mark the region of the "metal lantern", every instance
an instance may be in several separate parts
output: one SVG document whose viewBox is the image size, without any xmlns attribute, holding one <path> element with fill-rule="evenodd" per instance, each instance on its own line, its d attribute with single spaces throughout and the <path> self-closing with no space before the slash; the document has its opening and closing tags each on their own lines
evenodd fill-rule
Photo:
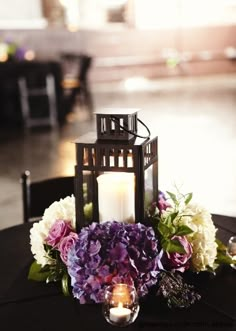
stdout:
<svg viewBox="0 0 236 331">
<path fill-rule="evenodd" d="M 128 109 L 124 110 L 116 109 L 112 109 L 100 113 L 96 113 L 97 133 L 89 133 L 75 141 L 76 149 L 75 184 L 76 212 L 76 220 L 78 229 L 89 224 L 93 221 L 103 222 L 113 220 L 130 223 L 135 222 L 143 222 L 146 216 L 145 212 L 148 206 L 158 198 L 158 159 L 157 155 L 158 142 L 157 137 L 150 138 L 150 132 L 143 122 L 137 118 L 138 109 Z M 149 133 L 146 138 L 137 134 L 138 121 L 142 123 L 147 129 Z"/>
</svg>

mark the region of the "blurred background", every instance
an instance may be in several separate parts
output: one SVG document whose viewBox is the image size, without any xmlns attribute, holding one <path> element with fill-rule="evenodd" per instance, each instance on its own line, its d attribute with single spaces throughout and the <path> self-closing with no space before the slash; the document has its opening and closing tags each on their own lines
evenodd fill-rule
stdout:
<svg viewBox="0 0 236 331">
<path fill-rule="evenodd" d="M 195 198 L 213 213 L 236 216 L 236 23 L 236 0 L 44 0 L 0 0 L 0 216 L 0 229 L 22 223 L 22 207 L 20 177 L 25 169 L 31 170 L 32 181 L 57 176 L 74 175 L 75 155 L 74 140 L 85 133 L 95 129 L 94 112 L 109 107 L 128 108 L 140 108 L 139 116 L 149 127 L 153 135 L 157 135 L 159 139 L 159 189 L 172 191 L 177 187 L 184 193 L 193 192 Z"/>
</svg>

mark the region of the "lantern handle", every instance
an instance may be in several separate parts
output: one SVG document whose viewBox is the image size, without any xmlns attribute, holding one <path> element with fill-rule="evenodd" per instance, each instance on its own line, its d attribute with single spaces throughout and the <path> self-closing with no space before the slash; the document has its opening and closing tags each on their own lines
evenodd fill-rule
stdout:
<svg viewBox="0 0 236 331">
<path fill-rule="evenodd" d="M 149 139 L 151 134 L 150 130 L 149 129 L 145 123 L 139 119 L 137 117 L 137 121 L 145 127 L 148 133 L 146 136 L 143 136 L 133 132 L 129 130 L 120 124 L 120 122 L 118 118 L 114 116 L 111 116 L 111 120 L 117 123 L 120 127 L 121 128 L 125 131 L 131 134 L 135 137 L 143 138 L 145 139 Z"/>
</svg>

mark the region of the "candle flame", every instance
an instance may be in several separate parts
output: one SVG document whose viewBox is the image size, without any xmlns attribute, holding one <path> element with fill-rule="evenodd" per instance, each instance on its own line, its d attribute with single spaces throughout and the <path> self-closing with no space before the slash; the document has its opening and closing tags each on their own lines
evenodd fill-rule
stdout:
<svg viewBox="0 0 236 331">
<path fill-rule="evenodd" d="M 117 303 L 118 307 L 123 307 L 125 305 L 130 304 L 131 300 L 130 294 L 128 288 L 126 287 L 122 284 L 117 284 L 114 289 L 113 292 L 112 297 L 113 301 Z"/>
</svg>

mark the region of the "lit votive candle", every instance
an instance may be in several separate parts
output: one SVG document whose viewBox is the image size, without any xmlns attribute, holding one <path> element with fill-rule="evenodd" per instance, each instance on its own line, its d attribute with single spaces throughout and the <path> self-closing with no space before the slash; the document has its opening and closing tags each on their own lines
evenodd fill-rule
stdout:
<svg viewBox="0 0 236 331">
<path fill-rule="evenodd" d="M 131 310 L 122 306 L 122 303 L 119 303 L 117 307 L 110 308 L 110 319 L 111 321 L 116 323 L 119 324 L 125 323 L 129 321 L 131 316 Z"/>
<path fill-rule="evenodd" d="M 115 284 L 108 286 L 105 290 L 104 300 L 103 307 L 103 312 L 104 316 L 108 323 L 122 327 L 130 324 L 134 322 L 138 315 L 139 310 L 138 299 L 137 293 L 134 287 L 126 284 Z"/>
</svg>

